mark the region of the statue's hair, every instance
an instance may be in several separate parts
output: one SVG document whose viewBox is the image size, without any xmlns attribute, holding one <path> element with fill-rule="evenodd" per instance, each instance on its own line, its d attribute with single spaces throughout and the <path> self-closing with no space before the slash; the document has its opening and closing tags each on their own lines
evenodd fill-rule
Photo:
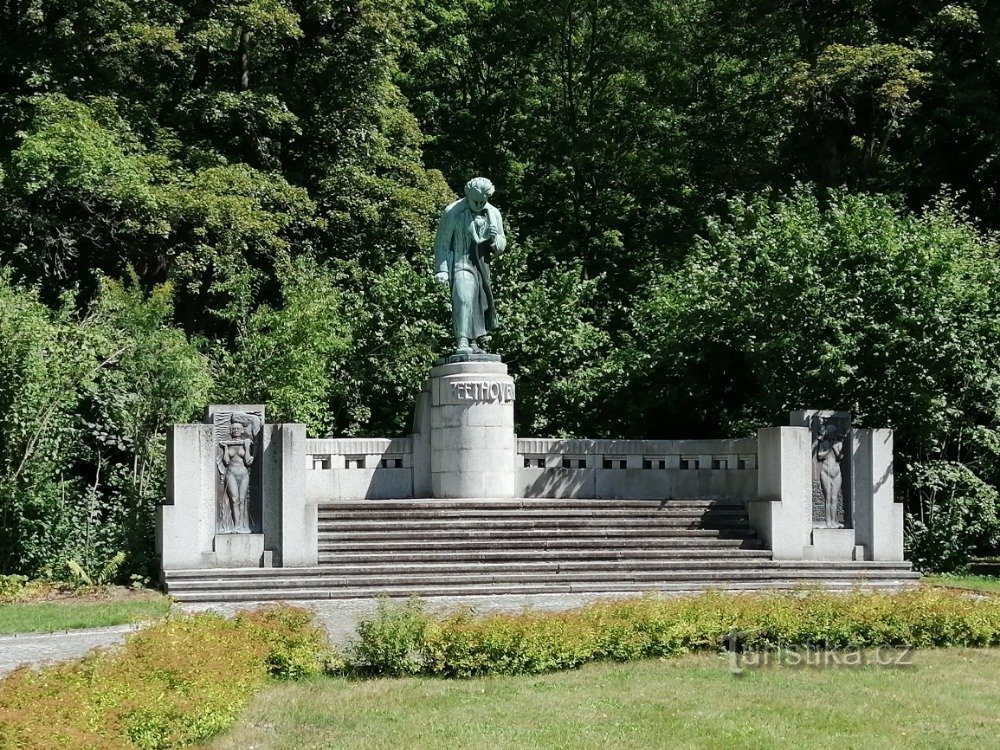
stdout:
<svg viewBox="0 0 1000 750">
<path fill-rule="evenodd" d="M 464 189 L 467 195 L 470 191 L 474 191 L 488 199 L 495 193 L 495 187 L 491 181 L 484 177 L 475 177 L 467 182 Z"/>
</svg>

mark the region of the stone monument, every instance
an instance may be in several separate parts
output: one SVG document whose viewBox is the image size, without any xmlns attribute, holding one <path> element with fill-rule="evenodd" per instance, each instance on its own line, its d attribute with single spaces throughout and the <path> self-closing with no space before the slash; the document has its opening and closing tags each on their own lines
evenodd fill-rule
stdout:
<svg viewBox="0 0 1000 750">
<path fill-rule="evenodd" d="M 465 185 L 465 197 L 446 206 L 439 221 L 434 250 L 434 273 L 438 282 L 450 284 L 454 353 L 435 362 L 417 402 L 415 451 L 422 451 L 428 470 L 416 484 L 437 498 L 508 498 L 517 496 L 517 444 L 514 432 L 514 384 L 499 356 L 482 351 L 478 342 L 499 325 L 489 264 L 493 254 L 504 251 L 506 244 L 501 213 L 488 202 L 495 190 L 488 178 L 476 177 Z"/>
</svg>

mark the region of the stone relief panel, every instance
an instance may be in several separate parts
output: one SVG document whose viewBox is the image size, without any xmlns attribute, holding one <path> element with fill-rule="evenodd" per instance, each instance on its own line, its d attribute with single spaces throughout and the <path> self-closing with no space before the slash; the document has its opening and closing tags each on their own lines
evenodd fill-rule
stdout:
<svg viewBox="0 0 1000 750">
<path fill-rule="evenodd" d="M 217 491 L 217 534 L 238 534 L 261 533 L 261 488 L 259 456 L 262 450 L 261 431 L 264 421 L 263 414 L 258 412 L 226 411 L 216 411 L 212 418 L 215 430 L 216 448 L 216 464 L 218 472 Z"/>
<path fill-rule="evenodd" d="M 850 425 L 849 416 L 815 416 L 811 417 L 813 468 L 813 527 L 842 528 L 851 527 L 849 485 L 844 479 L 850 476 L 848 463 L 850 452 L 848 446 Z"/>
</svg>

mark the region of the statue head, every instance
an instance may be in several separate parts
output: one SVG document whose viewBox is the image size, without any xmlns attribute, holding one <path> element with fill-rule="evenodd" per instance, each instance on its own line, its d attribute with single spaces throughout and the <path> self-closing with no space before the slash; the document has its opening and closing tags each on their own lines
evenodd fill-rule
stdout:
<svg viewBox="0 0 1000 750">
<path fill-rule="evenodd" d="M 842 438 L 840 426 L 832 422 L 824 421 L 819 431 L 820 437 L 822 439 L 833 440 L 837 440 Z"/>
<path fill-rule="evenodd" d="M 244 425 L 240 422 L 236 421 L 233 421 L 230 428 L 230 433 L 232 438 L 237 439 L 241 438 L 243 436 L 245 429 Z"/>
<path fill-rule="evenodd" d="M 495 187 L 491 181 L 484 177 L 475 177 L 466 184 L 464 189 L 466 198 L 471 209 L 475 212 L 481 211 L 495 191 Z"/>
</svg>

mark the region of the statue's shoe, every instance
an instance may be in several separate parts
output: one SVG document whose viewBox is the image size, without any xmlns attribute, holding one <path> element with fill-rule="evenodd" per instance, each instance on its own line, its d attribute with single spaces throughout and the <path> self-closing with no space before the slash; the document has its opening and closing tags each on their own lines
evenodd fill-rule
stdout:
<svg viewBox="0 0 1000 750">
<path fill-rule="evenodd" d="M 475 350 L 471 347 L 465 346 L 467 347 L 460 347 L 455 350 L 455 354 L 460 355 L 467 355 L 475 353 Z"/>
</svg>

